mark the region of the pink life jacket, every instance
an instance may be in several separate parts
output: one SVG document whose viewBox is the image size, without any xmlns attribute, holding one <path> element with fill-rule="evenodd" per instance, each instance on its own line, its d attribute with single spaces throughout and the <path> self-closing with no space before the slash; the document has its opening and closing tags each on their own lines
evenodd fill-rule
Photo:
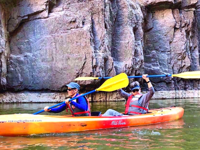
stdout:
<svg viewBox="0 0 200 150">
<path fill-rule="evenodd" d="M 143 114 L 144 110 L 143 112 L 144 109 L 147 113 L 148 111 L 148 109 L 144 107 L 141 106 L 141 104 L 139 104 L 138 100 L 140 99 L 142 95 L 140 94 L 134 96 L 133 95 L 129 96 L 129 97 L 125 106 L 125 114 L 132 115 L 139 114 Z"/>
</svg>

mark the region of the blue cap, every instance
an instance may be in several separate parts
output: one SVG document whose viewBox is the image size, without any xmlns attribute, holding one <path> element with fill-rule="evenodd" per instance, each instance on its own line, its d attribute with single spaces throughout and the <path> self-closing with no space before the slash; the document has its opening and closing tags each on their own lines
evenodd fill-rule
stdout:
<svg viewBox="0 0 200 150">
<path fill-rule="evenodd" d="M 74 82 L 71 82 L 65 86 L 72 88 L 75 88 L 79 90 L 80 90 L 80 85 Z"/>
<path fill-rule="evenodd" d="M 137 85 L 135 86 L 131 89 L 132 91 L 136 89 L 138 89 L 139 91 L 140 87 L 140 86 Z"/>
</svg>

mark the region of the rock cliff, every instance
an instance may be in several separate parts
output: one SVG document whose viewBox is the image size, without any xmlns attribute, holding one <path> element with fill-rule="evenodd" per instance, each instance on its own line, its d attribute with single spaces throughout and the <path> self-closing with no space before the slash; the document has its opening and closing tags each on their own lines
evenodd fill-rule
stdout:
<svg viewBox="0 0 200 150">
<path fill-rule="evenodd" d="M 41 91 L 45 90 L 60 91 L 62 86 L 72 81 L 79 76 L 113 76 L 124 71 L 127 75 L 156 74 L 174 74 L 189 71 L 199 70 L 200 38 L 200 0 L 19 0 L 11 6 L 7 4 L 1 4 L 0 13 L 1 20 L 0 25 L 0 51 L 1 55 L 0 72 L 0 87 L 2 91 L 21 91 L 25 90 L 32 91 Z M 199 80 L 185 80 L 178 78 L 151 78 L 156 91 L 183 90 L 196 90 L 200 89 Z M 93 89 L 100 85 L 100 81 L 84 81 L 79 83 L 83 86 L 82 90 Z M 142 79 L 138 80 L 142 83 Z"/>
</svg>

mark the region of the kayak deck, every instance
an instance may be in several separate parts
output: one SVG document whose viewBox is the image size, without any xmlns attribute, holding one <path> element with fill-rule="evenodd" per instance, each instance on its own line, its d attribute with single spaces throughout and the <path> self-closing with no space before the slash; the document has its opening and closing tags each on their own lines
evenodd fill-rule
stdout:
<svg viewBox="0 0 200 150">
<path fill-rule="evenodd" d="M 2 136 L 8 136 L 29 135 L 33 134 L 56 133 L 78 132 L 82 131 L 95 130 L 113 128 L 118 128 L 132 126 L 139 126 L 171 121 L 181 119 L 184 113 L 184 109 L 180 107 L 170 107 L 168 108 L 164 108 L 151 110 L 146 114 L 130 116 L 125 115 L 125 116 L 110 117 L 100 116 L 83 116 L 79 117 L 63 116 L 38 115 L 26 114 L 18 114 L 4 115 L 0 115 L 0 129 L 1 127 L 0 134 Z"/>
</svg>

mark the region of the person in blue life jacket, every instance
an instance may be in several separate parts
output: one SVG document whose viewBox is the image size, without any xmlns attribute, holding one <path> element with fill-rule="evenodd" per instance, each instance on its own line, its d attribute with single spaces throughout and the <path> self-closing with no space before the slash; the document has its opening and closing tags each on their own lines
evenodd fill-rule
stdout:
<svg viewBox="0 0 200 150">
<path fill-rule="evenodd" d="M 65 100 L 65 103 L 55 108 L 49 109 L 49 108 L 47 105 L 44 109 L 45 112 L 49 112 L 58 113 L 63 111 L 64 110 L 68 111 L 68 108 L 72 114 L 72 116 L 90 116 L 90 109 L 89 102 L 85 96 L 81 97 L 80 97 L 72 101 L 69 101 L 69 99 Z M 73 98 L 79 96 L 80 85 L 74 82 L 70 82 L 70 83 L 66 85 L 67 87 L 68 96 L 71 98 Z"/>
<path fill-rule="evenodd" d="M 120 95 L 124 98 L 126 99 L 125 110 L 124 114 L 118 112 L 112 109 L 108 109 L 102 116 L 116 116 L 131 115 L 135 115 L 144 114 L 148 112 L 148 107 L 150 99 L 151 99 L 155 92 L 150 80 L 149 79 L 147 76 L 147 74 L 146 74 L 141 77 L 146 81 L 146 82 L 148 86 L 149 91 L 145 94 L 141 94 L 141 90 L 140 85 L 138 81 L 134 81 L 130 86 L 132 91 L 131 94 L 128 93 L 123 90 L 122 89 L 118 90 Z"/>
</svg>

